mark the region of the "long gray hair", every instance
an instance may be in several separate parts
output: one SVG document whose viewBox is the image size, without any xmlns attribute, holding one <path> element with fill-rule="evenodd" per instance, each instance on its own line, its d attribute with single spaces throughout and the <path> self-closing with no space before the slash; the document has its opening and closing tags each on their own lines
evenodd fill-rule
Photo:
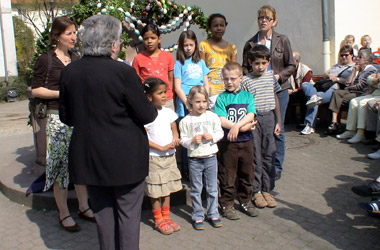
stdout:
<svg viewBox="0 0 380 250">
<path fill-rule="evenodd" d="M 79 35 L 81 42 L 82 40 L 83 55 L 98 56 L 111 56 L 111 44 L 115 42 L 115 46 L 120 46 L 120 35 L 122 30 L 122 26 L 120 21 L 112 16 L 104 15 L 94 15 L 83 22 L 81 27 L 79 31 Z"/>
</svg>

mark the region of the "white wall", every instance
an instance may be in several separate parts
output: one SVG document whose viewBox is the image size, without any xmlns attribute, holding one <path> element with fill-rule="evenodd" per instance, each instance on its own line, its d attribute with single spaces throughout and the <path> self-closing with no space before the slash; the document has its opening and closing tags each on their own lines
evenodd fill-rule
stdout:
<svg viewBox="0 0 380 250">
<path fill-rule="evenodd" d="M 11 0 L 2 0 L 0 1 L 2 13 L 0 13 L 2 16 L 4 33 L 6 54 L 7 60 L 7 64 L 8 76 L 17 76 L 17 61 L 15 44 L 13 24 L 11 12 Z M 4 55 L 3 50 L 2 35 L 0 31 L 0 77 L 4 77 L 5 75 Z"/>
<path fill-rule="evenodd" d="M 380 17 L 379 13 L 380 11 L 380 0 L 363 0 L 359 2 L 356 0 L 335 0 L 334 12 L 335 16 L 335 38 L 336 36 L 335 51 L 336 53 L 339 51 L 340 42 L 343 40 L 346 35 L 351 34 L 355 36 L 355 43 L 361 48 L 360 41 L 361 36 L 368 34 L 372 39 L 372 51 L 376 51 L 379 46 L 380 48 L 380 31 L 379 33 Z M 337 58 L 337 54 L 334 55 L 336 55 L 335 58 Z"/>
</svg>

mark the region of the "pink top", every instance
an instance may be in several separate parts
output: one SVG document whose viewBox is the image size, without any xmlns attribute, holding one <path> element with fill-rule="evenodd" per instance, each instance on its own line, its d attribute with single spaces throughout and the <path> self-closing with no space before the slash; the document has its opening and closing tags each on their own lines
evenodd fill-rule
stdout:
<svg viewBox="0 0 380 250">
<path fill-rule="evenodd" d="M 146 51 L 143 51 L 137 55 L 135 57 L 132 65 L 143 82 L 150 77 L 155 77 L 160 79 L 164 81 L 167 85 L 167 100 L 171 100 L 173 97 L 173 91 L 171 86 L 169 83 L 169 72 L 174 70 L 174 60 L 172 56 L 169 52 L 163 51 L 161 50 L 157 57 L 155 58 L 150 57 Z"/>
</svg>

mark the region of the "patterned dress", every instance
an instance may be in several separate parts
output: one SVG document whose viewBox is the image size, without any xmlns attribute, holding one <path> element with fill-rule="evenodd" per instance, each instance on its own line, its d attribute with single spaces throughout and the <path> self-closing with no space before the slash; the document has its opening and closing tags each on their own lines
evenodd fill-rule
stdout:
<svg viewBox="0 0 380 250">
<path fill-rule="evenodd" d="M 211 96 L 218 95 L 224 91 L 224 84 L 221 78 L 221 70 L 225 64 L 232 61 L 232 57 L 237 54 L 237 50 L 236 46 L 232 43 L 228 43 L 228 46 L 224 49 L 214 48 L 207 39 L 200 43 L 199 48 L 200 51 L 205 54 L 205 62 L 210 71 L 208 75 L 209 81 L 210 90 L 209 95 Z"/>
</svg>

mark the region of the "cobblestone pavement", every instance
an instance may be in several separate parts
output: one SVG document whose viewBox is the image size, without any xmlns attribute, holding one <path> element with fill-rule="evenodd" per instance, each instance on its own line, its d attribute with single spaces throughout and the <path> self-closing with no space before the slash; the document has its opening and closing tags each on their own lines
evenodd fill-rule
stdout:
<svg viewBox="0 0 380 250">
<path fill-rule="evenodd" d="M 356 203 L 369 200 L 352 194 L 350 187 L 362 183 L 380 175 L 380 162 L 366 159 L 365 154 L 374 151 L 374 146 L 360 144 L 351 145 L 331 137 L 323 137 L 318 133 L 303 137 L 294 129 L 290 127 L 286 133 L 287 149 L 283 175 L 278 182 L 274 193 L 279 204 L 277 208 L 260 210 L 260 215 L 253 219 L 241 213 L 242 220 L 230 221 L 223 219 L 224 227 L 216 229 L 207 224 L 204 231 L 195 231 L 190 225 L 190 206 L 182 205 L 172 208 L 173 220 L 182 226 L 182 230 L 165 237 L 152 228 L 151 212 L 147 210 L 142 214 L 140 247 L 142 250 L 159 249 L 305 249 L 380 249 L 380 220 L 367 216 L 365 212 L 358 207 Z M 80 232 L 72 234 L 65 231 L 58 225 L 58 215 L 56 211 L 34 210 L 8 200 L 4 195 L 0 193 L 0 249 L 98 249 L 96 226 L 92 223 L 81 220 L 74 214 L 75 219 L 82 228 Z M 20 135 L 31 133 L 29 129 L 25 129 Z M 0 152 L 6 145 L 0 144 Z M 0 142 L 4 135 L 0 133 Z"/>
</svg>

